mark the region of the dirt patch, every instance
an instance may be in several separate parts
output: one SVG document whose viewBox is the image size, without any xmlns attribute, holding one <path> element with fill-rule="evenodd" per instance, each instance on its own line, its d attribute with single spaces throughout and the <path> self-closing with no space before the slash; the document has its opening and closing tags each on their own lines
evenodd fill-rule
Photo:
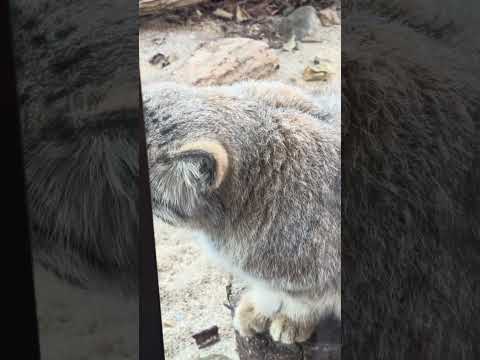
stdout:
<svg viewBox="0 0 480 360">
<path fill-rule="evenodd" d="M 200 356 L 205 356 L 213 354 L 220 354 L 228 356 L 232 360 L 238 359 L 235 351 L 234 334 L 231 324 L 230 311 L 224 304 L 227 300 L 226 295 L 226 287 L 229 283 L 230 277 L 213 264 L 194 242 L 190 233 L 183 229 L 173 228 L 155 219 L 154 223 L 157 254 L 159 285 L 161 292 L 162 321 L 164 336 L 165 355 L 167 360 L 177 360 L 196 359 Z M 212 327 L 217 325 L 219 329 L 220 341 L 206 348 L 199 349 L 192 335 Z"/>
</svg>

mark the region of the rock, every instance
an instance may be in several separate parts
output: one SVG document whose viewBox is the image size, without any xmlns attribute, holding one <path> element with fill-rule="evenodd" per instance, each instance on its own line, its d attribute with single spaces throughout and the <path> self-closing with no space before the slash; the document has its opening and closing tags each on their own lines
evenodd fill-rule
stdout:
<svg viewBox="0 0 480 360">
<path fill-rule="evenodd" d="M 279 23 L 279 33 L 285 38 L 290 38 L 293 34 L 298 41 L 321 41 L 319 37 L 322 25 L 314 7 L 310 6 L 304 6 L 297 9 Z"/>
<path fill-rule="evenodd" d="M 278 57 L 274 53 L 267 44 L 261 41 L 244 38 L 224 38 L 209 42 L 198 48 L 190 57 L 183 60 L 179 60 L 165 69 L 165 77 L 176 82 L 202 86 L 203 85 L 215 85 L 230 84 L 240 80 L 253 79 L 260 79 L 268 76 L 278 69 L 279 65 Z"/>
<path fill-rule="evenodd" d="M 219 329 L 216 325 L 211 327 L 193 335 L 192 337 L 194 338 L 197 345 L 200 349 L 210 346 L 220 341 L 219 333 Z"/>
<path fill-rule="evenodd" d="M 149 60 L 150 64 L 154 65 L 158 65 L 163 68 L 164 67 L 169 65 L 170 63 L 169 57 L 161 53 L 158 53 L 155 55 Z"/>
<path fill-rule="evenodd" d="M 334 6 L 324 9 L 319 12 L 319 18 L 322 25 L 326 27 L 328 26 L 339 25 L 341 24 L 340 18 L 336 10 L 336 6 Z"/>
</svg>

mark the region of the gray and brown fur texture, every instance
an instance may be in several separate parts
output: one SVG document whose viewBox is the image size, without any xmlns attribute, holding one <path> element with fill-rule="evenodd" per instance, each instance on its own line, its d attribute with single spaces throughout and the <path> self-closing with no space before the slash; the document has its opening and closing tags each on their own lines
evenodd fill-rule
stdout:
<svg viewBox="0 0 480 360">
<path fill-rule="evenodd" d="M 480 353 L 478 319 L 480 314 L 478 276 L 480 234 L 479 218 L 480 208 L 480 149 L 479 88 L 478 36 L 472 36 L 479 17 L 479 2 L 437 1 L 359 1 L 357 10 L 343 9 L 342 46 L 342 309 L 347 312 L 342 318 L 342 339 L 348 339 L 348 345 L 342 349 L 342 357 L 353 359 L 476 359 Z"/>
<path fill-rule="evenodd" d="M 24 147 L 27 199 L 31 224 L 31 237 L 34 261 L 75 284 L 90 287 L 94 285 L 103 289 L 115 283 L 130 290 L 135 289 L 138 278 L 138 141 L 140 134 L 138 90 L 138 45 L 136 16 L 138 4 L 122 0 L 113 3 L 102 1 L 87 3 L 77 0 L 66 3 L 55 0 L 40 0 L 35 2 L 20 0 L 11 2 L 18 99 L 20 107 Z"/>
<path fill-rule="evenodd" d="M 269 329 L 273 339 L 288 343 L 307 341 L 321 316 L 332 313 L 340 317 L 340 197 L 341 193 L 340 158 L 339 94 L 313 97 L 297 88 L 275 82 L 243 82 L 231 86 L 196 88 L 170 83 L 151 84 L 143 89 L 152 199 L 154 213 L 166 222 L 191 228 L 199 233 L 198 239 L 211 255 L 248 282 L 252 289 L 243 297 L 236 311 L 234 324 L 241 335 L 249 335 Z"/>
</svg>

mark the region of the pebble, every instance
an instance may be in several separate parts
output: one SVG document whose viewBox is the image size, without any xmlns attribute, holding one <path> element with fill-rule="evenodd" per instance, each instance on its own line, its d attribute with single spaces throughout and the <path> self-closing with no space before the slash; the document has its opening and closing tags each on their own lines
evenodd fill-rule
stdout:
<svg viewBox="0 0 480 360">
<path fill-rule="evenodd" d="M 321 41 L 320 37 L 320 33 L 322 29 L 322 25 L 314 7 L 310 6 L 304 6 L 297 9 L 285 18 L 283 18 L 279 25 L 279 33 L 284 37 L 288 39 L 294 34 L 297 41 Z"/>
</svg>

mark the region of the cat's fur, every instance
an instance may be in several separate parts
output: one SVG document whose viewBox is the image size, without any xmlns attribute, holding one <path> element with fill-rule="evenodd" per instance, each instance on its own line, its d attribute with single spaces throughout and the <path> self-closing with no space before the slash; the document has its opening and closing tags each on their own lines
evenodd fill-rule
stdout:
<svg viewBox="0 0 480 360">
<path fill-rule="evenodd" d="M 474 32 L 480 16 L 478 1 L 425 0 L 415 1 L 357 1 L 357 10 L 342 9 L 344 20 L 342 24 L 342 311 L 342 339 L 348 339 L 348 345 L 342 349 L 342 357 L 366 359 L 476 359 L 480 352 L 478 323 L 474 321 L 480 312 L 478 278 L 479 253 L 480 235 L 479 217 L 480 209 L 480 115 L 479 42 Z"/>
<path fill-rule="evenodd" d="M 255 331 L 263 331 L 271 319 L 270 332 L 273 338 L 288 343 L 307 340 L 320 317 L 331 311 L 340 317 L 340 123 L 335 119 L 339 112 L 339 94 L 313 97 L 294 87 L 275 82 L 244 82 L 232 86 L 195 88 L 169 83 L 152 84 L 143 89 L 153 208 L 156 215 L 167 222 L 188 227 L 203 234 L 203 244 L 231 270 L 246 279 L 252 287 L 242 299 L 233 322 L 242 335 L 251 335 Z"/>
<path fill-rule="evenodd" d="M 138 69 L 137 4 L 123 0 L 113 3 L 102 1 L 93 2 L 41 0 L 34 2 L 20 0 L 11 2 L 11 19 L 13 34 L 18 98 L 21 118 L 28 206 L 31 225 L 31 236 L 34 261 L 41 264 L 69 281 L 81 286 L 105 288 L 105 284 L 116 284 L 135 294 L 138 278 L 138 151 L 140 131 L 138 89 L 140 85 Z"/>
</svg>

